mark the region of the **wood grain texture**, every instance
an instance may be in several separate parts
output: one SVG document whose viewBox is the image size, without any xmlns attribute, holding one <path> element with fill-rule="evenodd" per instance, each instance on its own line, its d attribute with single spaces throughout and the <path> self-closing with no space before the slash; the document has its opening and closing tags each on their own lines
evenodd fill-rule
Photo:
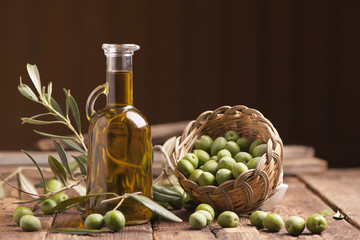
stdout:
<svg viewBox="0 0 360 240">
<path fill-rule="evenodd" d="M 304 181 L 311 190 L 328 204 L 336 211 L 337 210 L 345 214 L 348 221 L 359 229 L 360 229 L 360 207 L 359 203 L 360 195 L 360 187 L 359 169 L 350 169 L 336 170 L 330 169 L 329 171 L 316 175 L 303 175 L 299 176 L 302 181 Z"/>
<path fill-rule="evenodd" d="M 319 213 L 324 210 L 330 208 L 322 200 L 311 191 L 307 189 L 305 184 L 301 182 L 296 178 L 285 178 L 285 182 L 289 185 L 288 189 L 284 197 L 277 206 L 269 210 L 272 212 L 280 215 L 285 221 L 288 217 L 296 215 L 305 219 L 315 213 Z M 328 216 L 326 219 L 328 223 L 327 229 L 320 235 L 316 234 L 312 234 L 306 227 L 304 231 L 297 239 L 360 239 L 360 232 L 354 226 L 343 220 L 339 221 L 332 218 L 332 216 Z M 264 239 L 275 239 L 279 238 L 284 239 L 295 239 L 287 233 L 284 227 L 279 233 L 270 233 L 266 230 L 259 230 Z"/>
</svg>

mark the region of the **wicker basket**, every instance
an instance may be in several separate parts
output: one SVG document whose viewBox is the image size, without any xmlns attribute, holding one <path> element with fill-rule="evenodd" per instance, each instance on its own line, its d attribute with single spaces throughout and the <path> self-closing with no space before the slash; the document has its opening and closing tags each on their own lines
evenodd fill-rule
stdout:
<svg viewBox="0 0 360 240">
<path fill-rule="evenodd" d="M 203 113 L 195 120 L 190 122 L 184 130 L 182 136 L 177 139 L 175 150 L 173 154 L 173 163 L 176 167 L 178 161 L 183 158 L 185 154 L 192 152 L 196 139 L 203 135 L 208 135 L 214 139 L 220 136 L 224 136 L 227 131 L 232 130 L 237 131 L 240 135 L 253 140 L 260 139 L 268 143 L 267 153 L 263 155 L 256 168 L 243 173 L 234 180 L 229 180 L 218 186 L 200 186 L 194 182 L 187 179 L 182 173 L 175 169 L 175 173 L 181 185 L 194 201 L 201 203 L 207 203 L 213 206 L 216 212 L 221 212 L 227 210 L 233 211 L 237 213 L 248 213 L 258 208 L 279 189 L 283 175 L 282 170 L 283 146 L 282 141 L 273 125 L 259 111 L 240 105 L 231 107 L 229 106 L 224 106 L 212 111 L 207 111 Z"/>
</svg>

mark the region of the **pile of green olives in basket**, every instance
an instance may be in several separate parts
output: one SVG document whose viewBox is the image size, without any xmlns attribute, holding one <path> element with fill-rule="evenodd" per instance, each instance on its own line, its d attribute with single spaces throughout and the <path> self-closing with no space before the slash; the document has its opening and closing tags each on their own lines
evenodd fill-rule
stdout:
<svg viewBox="0 0 360 240">
<path fill-rule="evenodd" d="M 195 141 L 195 146 L 193 152 L 185 155 L 177 164 L 177 168 L 185 177 L 201 186 L 212 185 L 220 185 L 229 180 L 235 179 L 242 173 L 251 169 L 255 169 L 263 154 L 265 154 L 267 150 L 267 144 L 262 140 L 258 140 L 252 141 L 245 137 L 240 137 L 238 133 L 232 130 L 226 132 L 225 136 L 218 137 L 214 140 L 207 135 L 203 135 Z"/>
</svg>

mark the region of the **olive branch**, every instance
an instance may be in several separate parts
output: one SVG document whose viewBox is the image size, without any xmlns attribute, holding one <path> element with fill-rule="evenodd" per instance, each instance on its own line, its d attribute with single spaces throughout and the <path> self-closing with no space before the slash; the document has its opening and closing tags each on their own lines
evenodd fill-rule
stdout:
<svg viewBox="0 0 360 240">
<path fill-rule="evenodd" d="M 0 178 L 4 181 L 0 181 L 0 191 L 4 182 L 18 190 L 20 200 L 22 192 L 36 199 L 17 203 L 20 204 L 34 202 L 40 203 L 46 199 L 51 197 L 58 193 L 65 191 L 71 188 L 77 191 L 80 195 L 68 199 L 63 201 L 54 207 L 53 210 L 62 210 L 67 209 L 72 206 L 83 212 L 76 204 L 92 197 L 108 195 L 115 196 L 102 201 L 102 203 L 120 201 L 115 208 L 116 210 L 126 198 L 130 197 L 139 202 L 151 210 L 155 214 L 176 222 L 181 222 L 182 220 L 152 200 L 139 194 L 142 192 L 130 193 L 126 193 L 120 196 L 115 193 L 105 193 L 85 194 L 85 187 L 79 184 L 83 181 L 86 181 L 87 148 L 81 130 L 81 121 L 78 106 L 75 100 L 69 90 L 63 89 L 66 97 L 65 104 L 66 105 L 65 114 L 57 102 L 52 96 L 52 82 L 48 83 L 47 87 L 41 85 L 40 76 L 38 69 L 36 65 L 27 64 L 27 70 L 33 84 L 38 94 L 37 96 L 30 87 L 22 82 L 21 76 L 18 89 L 21 94 L 28 99 L 44 106 L 48 112 L 38 114 L 31 117 L 21 117 L 22 124 L 26 123 L 36 125 L 63 124 L 73 133 L 73 136 L 66 136 L 53 134 L 36 130 L 33 131 L 43 136 L 52 138 L 53 143 L 60 158 L 60 161 L 52 155 L 48 155 L 48 160 L 49 168 L 45 168 L 41 169 L 35 159 L 27 152 L 22 150 L 34 164 L 41 175 L 42 181 L 46 194 L 38 194 L 36 189 L 22 173 L 23 167 L 18 168 L 6 178 L 0 173 Z M 55 191 L 48 191 L 43 171 L 52 171 L 55 177 L 65 186 Z M 160 195 L 162 200 L 177 200 L 182 199 L 182 196 L 175 192 L 158 186 L 154 188 L 154 193 L 158 192 L 159 194 L 154 194 L 154 197 Z M 63 146 L 80 153 L 80 155 L 72 155 L 75 161 L 69 162 L 67 155 Z M 19 185 L 15 186 L 8 181 L 16 175 Z M 173 151 L 174 137 L 171 141 L 171 146 L 165 146 Z M 71 113 L 72 117 L 76 124 L 76 129 L 73 125 L 69 113 Z M 55 118 L 48 121 L 49 117 Z M 74 172 L 79 169 L 77 173 Z"/>
</svg>

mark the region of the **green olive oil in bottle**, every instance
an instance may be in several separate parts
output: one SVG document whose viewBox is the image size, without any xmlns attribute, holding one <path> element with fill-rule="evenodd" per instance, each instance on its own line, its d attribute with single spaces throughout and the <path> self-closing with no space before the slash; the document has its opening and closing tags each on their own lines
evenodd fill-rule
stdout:
<svg viewBox="0 0 360 240">
<path fill-rule="evenodd" d="M 103 44 L 103 48 L 106 56 L 106 83 L 97 87 L 89 96 L 86 107 L 88 119 L 90 120 L 89 133 L 88 167 L 87 172 L 87 194 L 113 192 L 119 194 L 139 192 L 143 195 L 151 198 L 152 194 L 152 148 L 150 130 L 149 124 L 140 111 L 133 106 L 133 87 L 132 56 L 134 52 L 139 49 L 139 46 L 132 44 Z M 151 211 L 144 206 L 133 199 L 127 198 L 118 209 L 125 215 L 127 225 L 141 224 L 150 220 L 152 215 Z M 86 214 L 96 213 L 105 214 L 106 212 L 115 208 L 118 203 L 101 203 L 101 201 L 114 196 L 103 196 L 99 197 L 93 197 L 86 201 Z M 100 94 L 105 94 L 107 102 L 105 109 L 94 111 L 94 104 L 97 98 Z"/>
</svg>

